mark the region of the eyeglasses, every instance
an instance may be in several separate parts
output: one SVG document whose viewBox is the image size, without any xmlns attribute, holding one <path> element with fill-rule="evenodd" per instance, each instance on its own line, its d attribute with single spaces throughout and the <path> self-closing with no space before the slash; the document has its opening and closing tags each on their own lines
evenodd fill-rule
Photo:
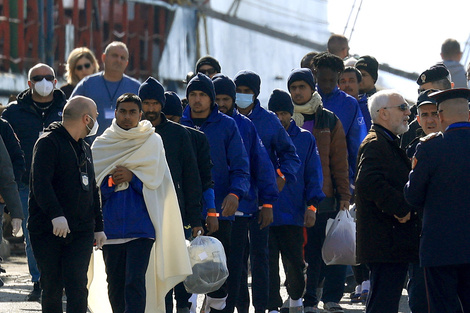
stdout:
<svg viewBox="0 0 470 313">
<path fill-rule="evenodd" d="M 75 69 L 79 71 L 80 71 L 85 68 L 85 69 L 89 69 L 91 67 L 91 63 L 87 63 L 85 64 L 76 66 Z"/>
<path fill-rule="evenodd" d="M 32 77 L 31 78 L 32 81 L 39 82 L 43 80 L 44 79 L 46 79 L 48 81 L 53 81 L 55 79 L 54 75 L 36 75 Z"/>
<path fill-rule="evenodd" d="M 410 109 L 410 106 L 406 103 L 404 103 L 397 106 L 385 107 L 382 108 L 384 109 L 393 108 L 397 108 L 401 111 L 406 111 Z M 377 112 L 381 111 L 379 110 L 381 109 L 377 110 Z"/>
<path fill-rule="evenodd" d="M 210 68 L 210 69 L 203 70 L 199 70 L 199 72 L 204 74 L 207 75 L 211 75 L 217 72 L 216 71 L 214 68 Z"/>
</svg>

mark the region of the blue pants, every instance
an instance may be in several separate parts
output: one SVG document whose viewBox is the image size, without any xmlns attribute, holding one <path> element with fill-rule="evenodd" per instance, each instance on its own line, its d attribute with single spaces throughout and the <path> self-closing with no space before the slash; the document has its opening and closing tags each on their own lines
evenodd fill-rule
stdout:
<svg viewBox="0 0 470 313">
<path fill-rule="evenodd" d="M 143 238 L 135 239 L 123 244 L 110 244 L 102 246 L 103 256 L 106 268 L 108 287 L 108 294 L 113 313 L 122 313 L 126 312 L 141 313 L 145 313 L 146 301 L 146 293 L 145 276 L 148 266 L 151 250 L 154 243 L 154 239 Z"/>
<path fill-rule="evenodd" d="M 226 312 L 232 313 L 239 299 L 240 293 L 246 295 L 245 290 L 241 291 L 241 288 L 245 288 L 247 278 L 246 274 L 247 262 L 246 260 L 249 253 L 251 264 L 253 305 L 255 308 L 255 312 L 265 312 L 268 303 L 269 291 L 269 258 L 268 249 L 269 227 L 265 227 L 261 231 L 258 222 L 258 211 L 252 217 L 236 217 L 232 225 L 232 234 L 231 252 L 228 264 L 229 276 L 227 280 L 228 295 Z M 243 302 L 245 309 L 249 304 L 244 296 Z"/>
<path fill-rule="evenodd" d="M 21 200 L 23 210 L 24 218 L 22 222 L 22 227 L 25 240 L 25 250 L 27 258 L 28 264 L 29 272 L 32 277 L 32 282 L 39 282 L 40 274 L 37 263 L 34 256 L 31 245 L 29 233 L 26 226 L 29 215 L 28 206 L 29 188 L 25 183 L 18 183 L 19 192 Z"/>
<path fill-rule="evenodd" d="M 420 267 L 419 263 L 410 263 L 408 271 L 409 276 L 409 280 L 407 285 L 408 295 L 409 301 L 408 301 L 410 309 L 412 313 L 428 313 L 428 304 L 427 299 L 425 282 L 424 275 L 424 268 Z"/>
<path fill-rule="evenodd" d="M 320 299 L 317 299 L 316 290 L 320 282 L 324 279 L 323 292 L 321 299 L 324 303 L 329 302 L 339 303 L 343 295 L 346 276 L 347 265 L 326 265 L 323 260 L 321 250 L 325 237 L 326 223 L 329 218 L 335 218 L 338 212 L 326 212 L 324 213 L 318 213 L 315 225 L 311 228 L 307 228 L 307 242 L 304 250 L 305 256 L 305 260 L 308 265 L 307 272 L 307 281 L 306 292 L 304 296 L 304 306 L 309 307 L 317 305 Z"/>
</svg>

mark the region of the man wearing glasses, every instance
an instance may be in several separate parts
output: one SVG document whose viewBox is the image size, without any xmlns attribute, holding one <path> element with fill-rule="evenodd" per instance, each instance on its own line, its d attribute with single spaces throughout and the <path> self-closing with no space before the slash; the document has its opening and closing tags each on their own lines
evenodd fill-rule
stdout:
<svg viewBox="0 0 470 313">
<path fill-rule="evenodd" d="M 210 56 L 204 56 L 197 61 L 196 66 L 196 74 L 198 73 L 202 73 L 206 75 L 210 78 L 212 79 L 216 74 L 221 72 L 221 67 L 217 59 L 214 58 Z"/>
<path fill-rule="evenodd" d="M 28 218 L 28 202 L 30 169 L 31 165 L 33 147 L 37 139 L 52 122 L 61 120 L 62 113 L 66 100 L 64 93 L 60 90 L 55 88 L 57 82 L 54 71 L 50 66 L 40 63 L 30 69 L 28 76 L 28 84 L 29 88 L 19 93 L 15 101 L 11 102 L 1 116 L 10 123 L 19 140 L 25 156 L 26 170 L 18 184 L 21 199 L 25 218 L 23 221 L 23 230 L 26 242 L 26 253 L 28 260 L 29 269 L 34 287 L 33 291 L 27 297 L 27 301 L 39 301 L 41 293 L 39 282 L 40 274 L 32 251 L 28 232 L 26 228 L 26 222 Z"/>
<path fill-rule="evenodd" d="M 398 146 L 398 135 L 402 134 L 408 130 L 409 107 L 402 96 L 393 90 L 383 90 L 373 95 L 369 100 L 369 108 L 373 123 L 371 129 L 359 148 L 357 163 L 356 192 L 357 226 L 357 262 L 368 264 L 370 271 L 370 289 L 365 313 L 397 313 L 401 295 L 408 269 L 409 263 L 418 263 L 418 254 L 420 225 L 417 213 L 404 199 L 403 188 L 407 181 L 409 172 L 411 168 L 411 162 L 404 151 Z"/>
</svg>

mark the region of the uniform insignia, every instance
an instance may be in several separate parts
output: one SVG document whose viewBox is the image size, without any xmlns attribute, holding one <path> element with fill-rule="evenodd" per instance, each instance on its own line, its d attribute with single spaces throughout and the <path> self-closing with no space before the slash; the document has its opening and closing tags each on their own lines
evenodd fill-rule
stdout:
<svg viewBox="0 0 470 313">
<path fill-rule="evenodd" d="M 442 135 L 442 132 L 433 132 L 435 133 L 431 133 L 424 137 L 420 138 L 420 142 L 425 142 Z"/>
<path fill-rule="evenodd" d="M 422 74 L 420 78 L 421 78 L 422 83 L 425 83 L 426 79 L 426 75 L 424 74 Z"/>
</svg>

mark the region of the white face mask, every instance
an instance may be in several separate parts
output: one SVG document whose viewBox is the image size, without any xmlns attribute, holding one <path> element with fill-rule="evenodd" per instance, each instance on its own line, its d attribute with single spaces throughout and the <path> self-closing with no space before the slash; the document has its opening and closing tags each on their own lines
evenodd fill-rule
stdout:
<svg viewBox="0 0 470 313">
<path fill-rule="evenodd" d="M 250 106 L 253 102 L 253 94 L 250 94 L 236 93 L 236 100 L 235 100 L 237 107 L 244 109 Z"/>
<path fill-rule="evenodd" d="M 97 121 L 93 119 L 90 115 L 88 115 L 90 118 L 94 123 L 92 128 L 90 129 L 88 125 L 86 125 L 86 126 L 89 131 L 88 135 L 86 136 L 88 137 L 96 135 L 97 131 L 99 127 L 99 125 Z"/>
<path fill-rule="evenodd" d="M 51 81 L 47 81 L 44 77 L 41 81 L 35 83 L 34 86 L 35 91 L 41 96 L 44 97 L 50 95 L 54 88 L 54 86 L 52 82 Z"/>
</svg>

